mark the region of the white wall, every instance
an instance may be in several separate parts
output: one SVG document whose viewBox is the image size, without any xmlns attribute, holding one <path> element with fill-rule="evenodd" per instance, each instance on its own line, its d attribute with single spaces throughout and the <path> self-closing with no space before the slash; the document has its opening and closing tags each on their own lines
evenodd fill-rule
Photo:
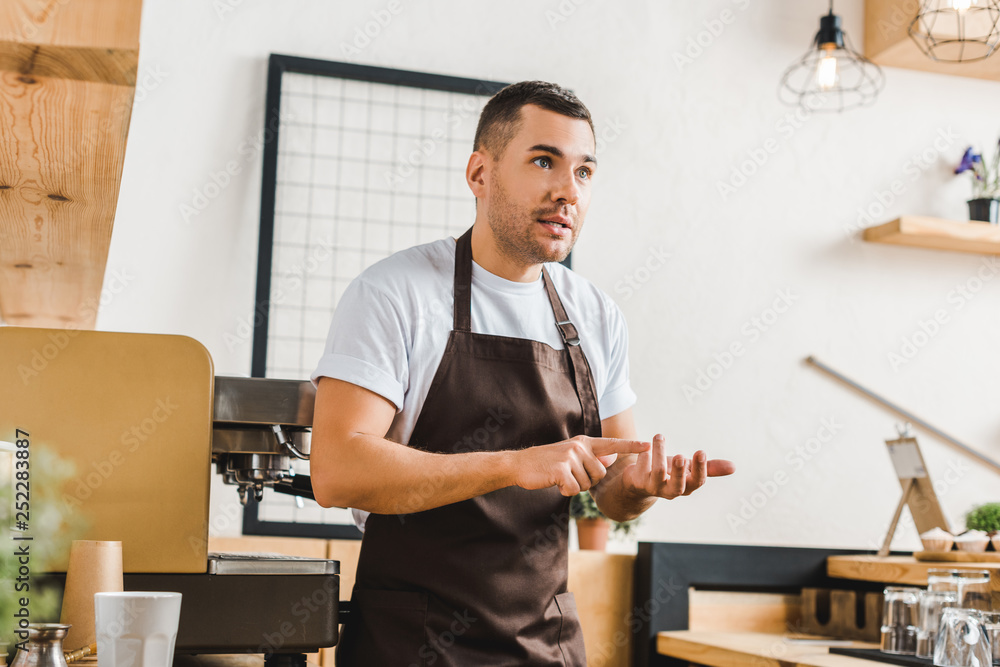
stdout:
<svg viewBox="0 0 1000 667">
<path fill-rule="evenodd" d="M 691 498 L 661 503 L 647 515 L 640 537 L 657 540 L 869 547 L 880 541 L 900 492 L 882 441 L 893 434 L 895 417 L 802 363 L 813 354 L 995 458 L 1000 458 L 1000 307 L 1000 280 L 987 280 L 968 302 L 952 291 L 962 284 L 975 288 L 977 271 L 993 277 L 999 266 L 979 256 L 863 244 L 857 236 L 859 209 L 873 207 L 878 222 L 906 213 L 964 219 L 969 184 L 949 173 L 968 142 L 991 146 L 999 133 L 1000 84 L 890 69 L 886 90 L 872 109 L 794 121 L 775 95 L 783 69 L 806 50 L 827 3 L 771 0 L 685 2 L 558 0 L 493 3 L 447 0 L 410 2 L 356 55 L 343 50 L 388 2 L 371 1 L 144 0 L 138 88 L 108 269 L 108 286 L 100 329 L 185 334 L 209 347 L 219 375 L 249 373 L 250 340 L 230 348 L 222 338 L 253 314 L 261 157 L 242 158 L 238 148 L 262 129 L 267 54 L 273 52 L 496 80 L 547 79 L 573 88 L 590 107 L 600 132 L 619 135 L 603 149 L 594 203 L 575 255 L 575 268 L 618 300 L 630 324 L 632 382 L 641 399 L 635 411 L 643 437 L 662 430 L 678 452 L 706 451 L 738 462 L 738 476 L 714 482 Z M 1000 480 L 923 433 L 920 440 L 947 512 L 955 522 L 975 503 L 1000 499 Z M 241 160 L 241 173 L 200 213 L 185 222 L 179 209 L 232 159 Z M 682 390 L 735 341 L 746 349 L 703 394 L 689 401 Z M 948 320 L 913 359 L 895 368 L 888 359 L 940 309 Z M 735 193 L 722 197 L 717 185 L 763 146 L 778 147 Z M 236 533 L 235 491 L 215 485 L 213 532 Z M 732 19 L 689 64 L 679 67 L 674 59 L 726 9 Z M 745 333 L 783 291 L 795 300 L 755 341 Z M 862 43 L 863 2 L 854 0 L 836 3 L 856 44 Z M 834 436 L 796 464 L 794 450 L 820 434 L 825 419 L 836 424 Z M 670 254 L 667 265 L 649 273 L 643 268 L 656 251 Z M 752 500 L 761 506 L 739 526 L 731 523 Z M 752 495 L 780 474 L 773 499 Z M 910 529 L 895 542 L 900 549 L 918 545 Z M 626 276 L 645 281 L 638 290 L 627 289 Z"/>
</svg>

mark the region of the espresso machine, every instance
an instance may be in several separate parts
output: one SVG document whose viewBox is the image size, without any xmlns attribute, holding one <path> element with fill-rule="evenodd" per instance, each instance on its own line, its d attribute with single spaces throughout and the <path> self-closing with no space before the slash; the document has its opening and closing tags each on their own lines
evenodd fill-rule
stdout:
<svg viewBox="0 0 1000 667">
<path fill-rule="evenodd" d="M 315 391 L 311 382 L 215 376 L 210 354 L 199 342 L 183 336 L 0 327 L 0 440 L 12 440 L 17 429 L 31 434 L 32 448 L 47 448 L 74 465 L 76 472 L 61 491 L 61 512 L 75 539 L 122 541 L 125 590 L 181 591 L 183 598 L 176 653 L 262 653 L 274 664 L 304 664 L 304 654 L 337 644 L 340 612 L 339 561 L 264 554 L 220 554 L 208 552 L 209 500 L 212 466 L 243 503 L 261 500 L 265 488 L 312 499 L 309 477 L 294 474 L 291 461 L 308 457 Z M 54 568 L 56 577 L 65 572 L 66 560 Z"/>
</svg>

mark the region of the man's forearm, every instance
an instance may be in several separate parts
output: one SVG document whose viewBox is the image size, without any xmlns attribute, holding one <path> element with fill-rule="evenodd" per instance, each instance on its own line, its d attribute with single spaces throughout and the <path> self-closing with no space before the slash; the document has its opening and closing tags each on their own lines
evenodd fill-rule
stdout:
<svg viewBox="0 0 1000 667">
<path fill-rule="evenodd" d="M 351 507 L 379 514 L 404 514 L 418 512 L 469 499 L 512 485 L 513 481 L 511 458 L 513 451 L 440 454 L 419 450 L 371 435 L 356 434 L 333 448 L 350 449 L 350 456 L 327 455 L 327 462 L 314 461 L 313 486 L 322 505 Z"/>
</svg>

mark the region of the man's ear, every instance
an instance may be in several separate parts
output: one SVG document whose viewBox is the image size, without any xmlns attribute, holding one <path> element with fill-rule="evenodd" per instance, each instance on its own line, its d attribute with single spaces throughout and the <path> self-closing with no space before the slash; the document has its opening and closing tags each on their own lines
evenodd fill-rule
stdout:
<svg viewBox="0 0 1000 667">
<path fill-rule="evenodd" d="M 486 192 L 487 166 L 491 159 L 488 154 L 482 151 L 475 151 L 470 156 L 466 171 L 466 177 L 467 183 L 477 200 L 486 196 Z"/>
</svg>

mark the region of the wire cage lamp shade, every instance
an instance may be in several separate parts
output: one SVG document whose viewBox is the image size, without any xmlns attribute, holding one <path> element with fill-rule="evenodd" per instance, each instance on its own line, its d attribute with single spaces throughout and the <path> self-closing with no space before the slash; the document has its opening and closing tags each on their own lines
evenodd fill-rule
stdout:
<svg viewBox="0 0 1000 667">
<path fill-rule="evenodd" d="M 908 27 L 908 33 L 924 54 L 935 61 L 960 63 L 983 60 L 993 54 L 1000 42 L 1000 3 L 996 0 L 922 0 L 920 11 Z"/>
<path fill-rule="evenodd" d="M 854 49 L 847 35 L 841 27 L 841 18 L 834 14 L 831 1 L 829 13 L 820 19 L 820 28 L 809 50 L 784 72 L 779 90 L 779 97 L 784 103 L 799 107 L 810 112 L 838 112 L 873 104 L 885 83 L 884 75 L 879 67 Z"/>
</svg>

